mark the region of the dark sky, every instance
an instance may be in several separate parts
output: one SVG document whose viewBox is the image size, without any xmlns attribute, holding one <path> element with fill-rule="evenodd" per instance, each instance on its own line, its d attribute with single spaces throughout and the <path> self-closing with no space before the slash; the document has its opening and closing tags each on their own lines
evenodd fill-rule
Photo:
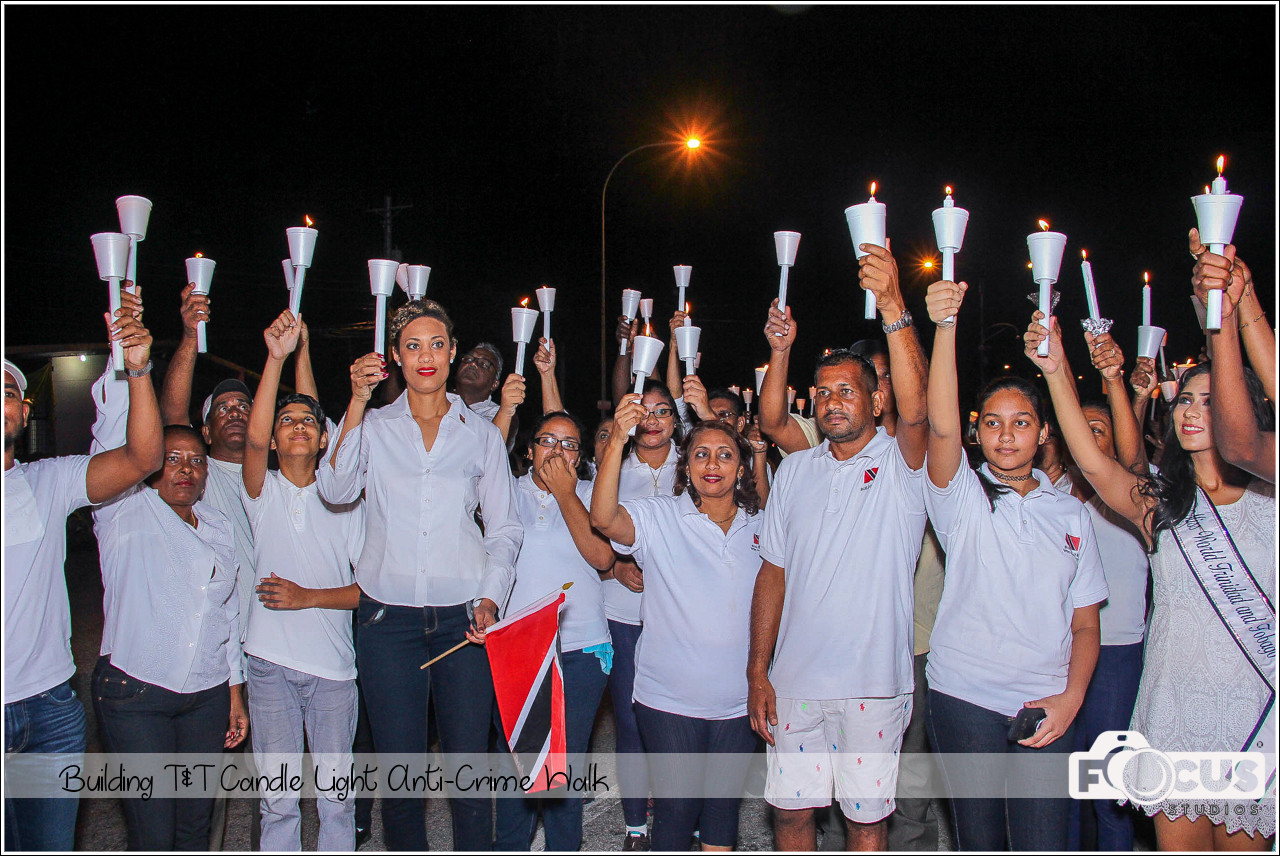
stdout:
<svg viewBox="0 0 1280 856">
<path fill-rule="evenodd" d="M 346 405 L 349 361 L 371 348 L 371 333 L 343 334 L 343 327 L 373 318 L 365 260 L 385 255 L 377 208 L 385 196 L 412 207 L 396 215 L 394 241 L 407 262 L 432 265 L 429 294 L 451 309 L 463 348 L 483 337 L 510 347 L 509 308 L 544 282 L 559 288 L 554 328 L 567 368 L 570 406 L 589 419 L 600 381 L 600 190 L 613 162 L 633 147 L 696 129 L 708 143 L 694 160 L 660 148 L 633 155 L 615 173 L 608 194 L 608 313 L 616 316 L 624 286 L 655 296 L 663 320 L 675 306 L 673 263 L 694 266 L 689 298 L 702 331 L 707 385 L 751 383 L 751 367 L 768 359 L 761 328 L 778 279 L 771 232 L 787 228 L 803 233 L 789 291 L 801 332 L 791 383 L 804 390 L 812 354 L 880 331 L 861 317 L 862 296 L 843 212 L 878 181 L 910 308 L 925 321 L 919 256 L 935 252 L 930 216 L 948 183 L 972 216 L 956 274 L 984 289 L 991 375 L 1007 364 L 1034 376 L 1006 322 L 1025 328 L 1031 309 L 1025 237 L 1040 216 L 1068 235 L 1059 313 L 1073 330 L 1085 312 L 1078 252 L 1089 249 L 1103 308 L 1132 359 L 1143 269 L 1152 271 L 1157 323 L 1170 329 L 1170 359 L 1193 355 L 1202 343 L 1188 304 L 1190 197 L 1214 177 L 1213 160 L 1225 152 L 1231 189 L 1246 196 L 1235 238 L 1269 306 L 1275 279 L 1275 7 L 826 7 L 781 11 L 771 7 L 9 7 L 5 12 L 5 336 L 10 346 L 99 340 L 107 289 L 96 278 L 89 234 L 119 229 L 113 199 L 134 192 L 155 202 L 139 268 L 151 328 L 159 339 L 176 338 L 184 258 L 199 250 L 216 260 L 210 351 L 258 370 L 265 356 L 260 332 L 287 303 L 279 262 L 287 253 L 284 230 L 310 214 L 320 233 L 302 309 L 314 331 L 322 392 L 332 410 Z M 976 292 L 961 315 L 964 387 L 976 387 L 981 322 Z M 1083 342 L 1074 336 L 1069 355 L 1083 368 Z"/>
</svg>

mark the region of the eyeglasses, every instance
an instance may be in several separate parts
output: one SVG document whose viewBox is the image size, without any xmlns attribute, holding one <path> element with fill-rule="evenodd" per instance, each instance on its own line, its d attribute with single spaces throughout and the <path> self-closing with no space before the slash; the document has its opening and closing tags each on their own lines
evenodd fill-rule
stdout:
<svg viewBox="0 0 1280 856">
<path fill-rule="evenodd" d="M 533 438 L 533 442 L 539 446 L 549 449 L 555 448 L 558 445 L 567 452 L 572 452 L 579 451 L 580 447 L 580 443 L 575 440 L 558 438 L 550 435 L 540 435 Z"/>
<path fill-rule="evenodd" d="M 461 357 L 459 361 L 460 365 L 474 364 L 487 371 L 495 370 L 495 363 L 485 358 L 468 354 Z"/>
<path fill-rule="evenodd" d="M 670 418 L 675 412 L 673 408 L 664 405 L 647 410 L 647 415 L 652 416 L 658 419 L 663 419 Z"/>
<path fill-rule="evenodd" d="M 737 413 L 730 409 L 713 412 L 716 418 L 721 421 L 730 422 L 735 421 L 738 417 Z"/>
</svg>

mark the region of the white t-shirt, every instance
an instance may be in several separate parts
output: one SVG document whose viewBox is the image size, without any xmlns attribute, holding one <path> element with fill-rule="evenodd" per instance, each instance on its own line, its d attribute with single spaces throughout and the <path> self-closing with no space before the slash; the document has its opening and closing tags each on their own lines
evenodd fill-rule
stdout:
<svg viewBox="0 0 1280 856">
<path fill-rule="evenodd" d="M 46 459 L 29 463 L 16 462 L 4 475 L 3 533 L 4 537 L 4 642 L 5 704 L 20 701 L 55 687 L 70 678 L 76 670 L 69 643 L 71 626 L 64 568 L 67 553 L 66 536 L 66 516 L 87 504 L 87 472 L 90 456 L 82 455 Z"/>
<path fill-rule="evenodd" d="M 516 566 L 516 577 L 507 610 L 509 614 L 572 581 L 573 585 L 566 593 L 565 605 L 560 613 L 560 641 L 562 651 L 574 651 L 611 641 L 603 605 L 603 585 L 598 573 L 582 556 L 575 545 L 558 503 L 553 495 L 538 489 L 530 473 L 516 481 L 516 505 L 524 531 L 524 540 Z M 589 510 L 593 486 L 591 481 L 579 480 L 574 491 L 585 507 Z"/>
<path fill-rule="evenodd" d="M 1150 572 L 1150 564 L 1141 539 L 1130 523 L 1111 511 L 1096 494 L 1085 505 L 1093 524 L 1109 592 L 1108 598 L 1100 610 L 1101 645 L 1124 645 L 1140 643 L 1144 640 L 1147 583 Z M 1054 485 L 1059 491 L 1070 492 L 1073 486 L 1069 474 L 1064 473 Z"/>
<path fill-rule="evenodd" d="M 633 555 L 646 572 L 642 616 L 644 627 L 637 645 L 633 700 L 656 710 L 704 719 L 728 719 L 746 715 L 747 679 L 751 600 L 760 566 L 758 538 L 762 515 L 749 516 L 740 507 L 727 533 L 698 510 L 687 493 L 680 496 L 658 496 L 622 501 L 634 524 L 636 536 L 633 546 L 613 545 L 618 552 Z"/>
<path fill-rule="evenodd" d="M 671 441 L 666 459 L 660 467 L 655 470 L 633 453 L 623 460 L 620 471 L 618 495 L 620 502 L 643 497 L 672 495 L 676 473 L 676 463 L 678 459 L 678 447 Z M 642 593 L 633 592 L 615 579 L 604 581 L 604 606 L 607 619 L 633 625 L 641 625 L 641 613 Z"/>
<path fill-rule="evenodd" d="M 467 406 L 474 412 L 483 418 L 492 423 L 496 416 L 500 410 L 500 403 L 491 398 L 487 398 Z"/>
<path fill-rule="evenodd" d="M 365 521 L 363 503 L 359 500 L 346 505 L 330 505 L 319 498 L 316 483 L 298 488 L 278 471 L 267 471 L 260 497 L 252 500 L 242 486 L 242 500 L 255 536 L 255 564 L 261 578 L 273 573 L 308 589 L 340 588 L 354 583 L 353 564 L 357 562 L 363 545 Z M 251 604 L 244 653 L 297 671 L 335 681 L 351 680 L 356 677 L 351 610 L 313 608 L 294 610 L 269 610 L 255 595 Z"/>
<path fill-rule="evenodd" d="M 1074 609 L 1104 601 L 1109 594 L 1092 522 L 1082 502 L 1054 488 L 1042 470 L 1032 470 L 1040 485 L 1024 497 L 1011 489 L 999 495 L 992 513 L 977 473 L 963 462 L 947 488 L 937 488 L 926 478 L 928 512 L 946 555 L 946 582 L 932 636 L 926 671 L 930 688 L 1003 715 L 1014 716 L 1024 703 L 1061 693 L 1065 690 L 1072 643 L 1071 625 Z"/>
<path fill-rule="evenodd" d="M 858 454 L 841 463 L 831 454 L 829 441 L 787 457 L 778 470 L 763 517 L 760 537 L 761 557 L 785 570 L 786 584 L 782 615 L 770 678 L 777 694 L 786 698 L 817 699 L 892 697 L 913 691 L 913 580 L 926 520 L 923 495 L 923 470 L 912 470 L 901 455 L 896 441 L 879 427 L 874 436 Z"/>
</svg>

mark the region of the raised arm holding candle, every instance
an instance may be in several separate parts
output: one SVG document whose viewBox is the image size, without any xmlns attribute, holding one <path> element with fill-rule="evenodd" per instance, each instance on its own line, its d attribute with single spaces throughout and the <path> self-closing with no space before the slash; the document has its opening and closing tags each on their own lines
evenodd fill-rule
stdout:
<svg viewBox="0 0 1280 856">
<path fill-rule="evenodd" d="M 194 285 L 193 293 L 208 295 L 210 291 L 212 277 L 216 263 L 212 259 L 204 258 L 201 253 L 196 253 L 193 257 L 186 259 L 186 265 L 187 281 Z M 197 322 L 197 353 L 207 353 L 206 330 L 206 323 L 203 319 Z"/>
<path fill-rule="evenodd" d="M 952 188 L 948 185 L 945 189 L 946 194 L 942 207 L 933 211 L 932 215 L 937 245 L 943 256 L 943 264 L 942 279 L 946 281 L 954 281 L 954 257 L 962 246 L 969 216 L 967 209 L 956 207 L 952 195 Z M 955 322 L 953 317 L 947 322 Z"/>
<path fill-rule="evenodd" d="M 799 241 L 802 234 L 792 231 L 778 231 L 774 233 L 776 255 L 780 271 L 778 304 L 779 310 L 785 313 L 786 309 L 788 280 L 790 267 L 794 265 Z"/>
<path fill-rule="evenodd" d="M 536 297 L 543 320 L 543 337 L 549 342 L 551 341 L 550 322 L 551 314 L 555 306 L 556 288 L 544 285 L 536 290 Z"/>
<path fill-rule="evenodd" d="M 634 341 L 634 352 L 632 356 L 632 370 L 634 377 L 634 393 L 641 394 L 646 380 L 655 369 L 663 347 L 662 340 L 648 336 L 635 336 Z M 628 436 L 634 436 L 635 425 L 628 432 Z"/>
<path fill-rule="evenodd" d="M 1197 218 L 1200 240 L 1209 246 L 1209 250 L 1219 256 L 1224 254 L 1225 246 L 1231 243 L 1237 219 L 1243 200 L 1243 196 L 1227 193 L 1227 182 L 1222 174 L 1225 161 L 1224 156 L 1219 156 L 1217 163 L 1218 175 L 1207 193 L 1192 198 Z M 1211 290 L 1207 296 L 1205 329 L 1216 331 L 1222 328 L 1222 299 L 1220 290 Z"/>
<path fill-rule="evenodd" d="M 145 237 L 152 207 L 152 202 L 142 196 L 119 196 L 116 203 L 122 233 L 129 236 L 129 252 L 125 280 L 137 286 L 136 276 L 137 246 Z"/>
<path fill-rule="evenodd" d="M 1056 302 L 1053 298 L 1053 284 L 1058 280 L 1067 238 L 1065 234 L 1048 231 L 1049 225 L 1045 220 L 1038 220 L 1042 231 L 1026 236 L 1034 280 L 1039 285 L 1038 308 L 1044 315 L 1046 325 L 1054 309 Z M 1039 356 L 1048 356 L 1049 342 L 1047 338 L 1039 344 Z"/>
<path fill-rule="evenodd" d="M 311 266 L 318 231 L 311 227 L 311 220 L 308 215 L 305 219 L 307 225 L 302 227 L 291 227 L 286 230 L 290 254 L 290 259 L 294 269 L 293 284 L 290 291 L 290 309 L 295 317 L 300 317 L 300 306 L 306 270 Z"/>
<path fill-rule="evenodd" d="M 91 236 L 98 272 L 101 279 L 107 281 L 109 286 L 109 295 L 110 317 L 114 319 L 121 306 L 121 282 L 127 274 L 127 261 L 129 252 L 130 240 L 128 236 L 122 233 L 98 233 Z M 123 349 L 118 341 L 112 341 L 111 348 L 113 368 L 116 372 L 124 371 L 124 362 Z"/>
<path fill-rule="evenodd" d="M 876 182 L 872 182 L 870 196 L 867 202 L 851 206 L 845 209 L 845 214 L 855 251 L 855 257 L 860 260 L 869 252 L 860 248 L 864 245 L 886 247 L 886 222 L 887 212 L 886 205 L 875 200 Z M 868 320 L 874 320 L 876 307 L 874 294 L 867 292 L 864 301 L 864 317 Z"/>
<path fill-rule="evenodd" d="M 396 260 L 382 259 L 369 259 L 368 266 L 371 292 L 375 298 L 375 331 L 373 351 L 385 357 L 385 335 L 387 312 L 387 299 L 394 292 L 396 275 L 399 264 Z"/>
</svg>

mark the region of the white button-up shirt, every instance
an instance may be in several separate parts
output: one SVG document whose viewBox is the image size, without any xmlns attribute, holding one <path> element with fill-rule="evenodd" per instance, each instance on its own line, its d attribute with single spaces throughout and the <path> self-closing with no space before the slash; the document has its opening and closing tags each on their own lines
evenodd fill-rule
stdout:
<svg viewBox="0 0 1280 856">
<path fill-rule="evenodd" d="M 646 572 L 642 616 L 644 627 L 637 645 L 633 700 L 654 709 L 701 719 L 728 719 L 746 715 L 747 681 L 751 601 L 760 565 L 757 538 L 762 518 L 739 508 L 726 533 L 698 509 L 687 493 L 679 496 L 659 496 L 623 501 L 634 525 L 636 539 L 631 547 L 614 543 L 616 551 L 633 555 Z"/>
<path fill-rule="evenodd" d="M 431 452 L 426 451 L 420 429 L 409 408 L 406 391 L 392 404 L 366 412 L 361 424 L 348 435 L 335 457 L 336 470 L 322 465 L 318 472 L 319 495 L 331 504 L 352 502 L 365 490 L 367 538 L 355 574 L 362 591 L 382 603 L 412 606 L 449 606 L 486 596 L 502 609 L 511 590 L 523 533 L 516 509 L 514 481 L 499 430 L 469 409 L 457 395 L 448 394 L 450 408 L 441 421 Z M 484 519 L 483 535 L 474 518 L 478 506 Z"/>
<path fill-rule="evenodd" d="M 235 591 L 237 566 L 232 525 L 226 516 L 202 500 L 192 506 L 199 525 L 194 528 L 181 519 L 151 487 L 140 485 L 94 510 L 104 590 L 104 625 L 100 653 L 110 656 L 111 663 L 133 677 L 178 693 L 193 693 L 229 681 L 233 684 L 243 683 L 237 597 Z M 98 416 L 93 428 L 93 453 L 124 445 L 129 386 L 109 370 L 93 386 Z"/>
<path fill-rule="evenodd" d="M 255 559 L 262 578 L 273 573 L 306 588 L 322 589 L 346 587 L 354 581 L 353 564 L 359 559 L 365 532 L 364 508 L 360 501 L 340 506 L 329 505 L 319 498 L 316 482 L 299 488 L 278 471 L 267 471 L 259 497 L 253 500 L 242 487 L 242 499 L 255 534 Z M 297 671 L 335 681 L 351 680 L 357 677 L 350 610 L 315 608 L 296 610 L 272 610 L 255 597 L 250 607 L 245 653 Z"/>
<path fill-rule="evenodd" d="M 88 455 L 46 459 L 30 463 L 17 462 L 4 473 L 3 533 L 4 537 L 4 644 L 5 704 L 20 701 L 55 687 L 70 678 L 76 671 L 69 643 L 71 627 L 64 567 L 67 553 L 65 519 L 73 511 L 88 504 L 87 491 Z"/>
<path fill-rule="evenodd" d="M 1056 490 L 1042 470 L 1031 471 L 1039 486 L 1024 497 L 1010 489 L 1000 494 L 993 512 L 976 473 L 963 461 L 947 488 L 939 488 L 926 478 L 928 512 L 946 555 L 946 581 L 932 636 L 927 668 L 929 688 L 1011 717 L 1027 702 L 1058 694 L 1065 690 L 1072 642 L 1071 626 L 1074 609 L 1098 603 L 1109 596 L 1092 523 L 1083 504 L 1069 494 Z M 985 462 L 980 470 L 997 485 Z"/>
<path fill-rule="evenodd" d="M 623 460 L 620 471 L 618 494 L 620 501 L 652 496 L 671 496 L 673 491 L 678 457 L 678 447 L 671 441 L 666 459 L 657 469 L 652 468 L 634 453 Z M 615 579 L 604 581 L 604 600 L 606 616 L 610 620 L 633 625 L 641 625 L 641 606 L 644 594 L 632 591 Z"/>
<path fill-rule="evenodd" d="M 831 699 L 892 697 L 913 691 L 913 578 L 926 520 L 921 471 L 909 468 L 894 439 L 879 427 L 874 436 L 859 453 L 844 462 L 834 459 L 829 441 L 787 457 L 777 471 L 760 532 L 760 556 L 785 570 L 785 597 L 770 679 L 779 696 L 797 699 Z"/>
<path fill-rule="evenodd" d="M 500 403 L 489 397 L 468 406 L 470 410 L 490 422 L 493 422 L 500 410 Z"/>
<path fill-rule="evenodd" d="M 566 593 L 565 605 L 560 614 L 560 638 L 562 651 L 574 651 L 611 641 L 603 606 L 603 585 L 598 573 L 582 556 L 574 542 L 555 495 L 538 489 L 530 472 L 517 481 L 517 504 L 524 529 L 524 540 L 516 567 L 515 585 L 511 595 L 508 612 L 522 608 L 569 582 L 575 583 Z M 575 487 L 576 496 L 589 510 L 592 496 L 592 482 L 580 479 Z"/>
<path fill-rule="evenodd" d="M 201 499 L 227 517 L 231 524 L 235 537 L 235 555 L 239 568 L 236 581 L 239 621 L 238 632 L 242 641 L 245 637 L 252 604 L 256 600 L 255 587 L 259 576 L 255 566 L 253 533 L 241 497 L 243 481 L 241 464 L 217 460 L 208 456 L 208 471 L 206 485 Z"/>
</svg>

